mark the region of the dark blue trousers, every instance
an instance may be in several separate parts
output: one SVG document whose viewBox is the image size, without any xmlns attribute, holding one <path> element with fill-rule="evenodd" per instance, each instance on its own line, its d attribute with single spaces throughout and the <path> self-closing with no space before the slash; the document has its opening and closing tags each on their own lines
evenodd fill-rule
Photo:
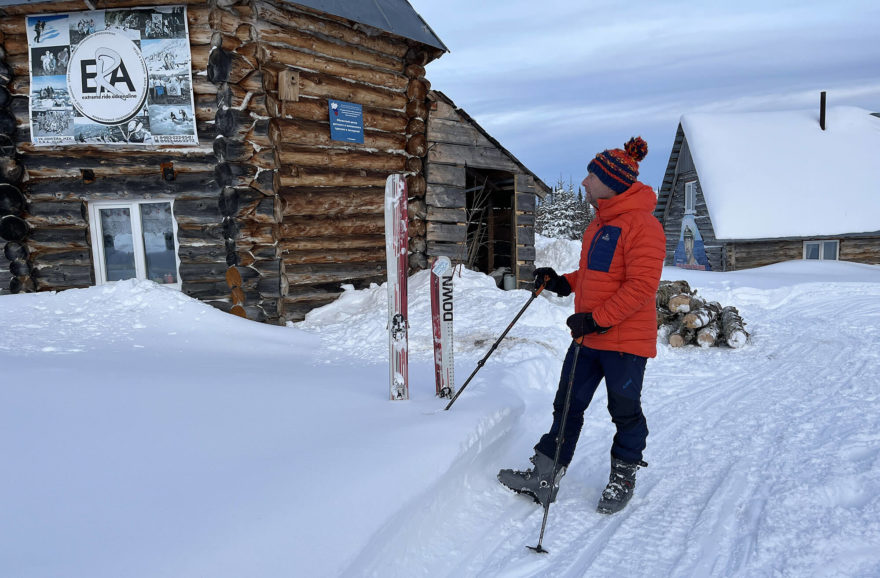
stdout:
<svg viewBox="0 0 880 578">
<path fill-rule="evenodd" d="M 553 422 L 549 432 L 543 435 L 535 449 L 548 457 L 554 457 L 574 355 L 578 354 L 568 415 L 558 464 L 568 467 L 572 459 L 584 421 L 584 412 L 588 407 L 599 384 L 604 377 L 608 399 L 608 410 L 617 429 L 611 450 L 612 456 L 632 464 L 641 460 L 648 433 L 646 421 L 641 408 L 640 397 L 647 358 L 627 353 L 597 350 L 572 343 L 565 358 L 558 388 L 553 405 Z"/>
</svg>

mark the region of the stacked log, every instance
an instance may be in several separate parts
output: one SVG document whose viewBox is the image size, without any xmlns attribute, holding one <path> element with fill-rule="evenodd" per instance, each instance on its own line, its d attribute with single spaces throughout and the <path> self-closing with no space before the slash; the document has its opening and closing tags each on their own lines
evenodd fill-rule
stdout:
<svg viewBox="0 0 880 578">
<path fill-rule="evenodd" d="M 208 28 L 212 31 L 206 66 L 206 78 L 217 87 L 214 127 L 216 137 L 213 148 L 217 163 L 214 170 L 216 181 L 221 190 L 218 202 L 226 269 L 223 276 L 226 280 L 231 313 L 251 319 L 278 323 L 282 318 L 283 308 L 284 268 L 278 245 L 278 223 L 281 217 L 281 200 L 277 192 L 276 150 L 269 138 L 269 112 L 261 65 L 262 53 L 254 22 L 254 9 L 245 2 L 223 2 L 224 8 L 213 8 L 208 15 Z"/>
<path fill-rule="evenodd" d="M 30 227 L 24 218 L 27 211 L 27 201 L 20 188 L 24 170 L 18 158 L 15 142 L 17 123 L 12 109 L 14 98 L 8 88 L 13 79 L 11 68 L 6 63 L 6 34 L 0 30 L 0 246 L 2 250 L 0 254 L 0 293 L 7 291 L 14 294 L 25 291 L 34 291 L 34 284 L 31 276 L 32 266 L 27 241 L 30 231 Z"/>
<path fill-rule="evenodd" d="M 722 307 L 718 302 L 708 302 L 696 295 L 697 291 L 692 289 L 686 281 L 661 281 L 656 298 L 658 328 L 666 337 L 670 346 L 677 347 L 694 344 L 704 348 L 725 344 L 732 348 L 740 348 L 747 343 L 749 336 L 744 328 L 745 324 L 736 308 L 731 306 Z"/>
</svg>

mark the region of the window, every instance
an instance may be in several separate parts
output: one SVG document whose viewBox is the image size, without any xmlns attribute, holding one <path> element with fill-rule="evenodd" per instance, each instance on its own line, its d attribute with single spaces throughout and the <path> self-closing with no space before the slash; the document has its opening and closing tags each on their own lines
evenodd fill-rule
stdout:
<svg viewBox="0 0 880 578">
<path fill-rule="evenodd" d="M 100 284 L 131 278 L 148 279 L 157 283 L 179 285 L 176 231 L 176 222 L 172 215 L 172 201 L 126 201 L 122 202 L 98 202 L 89 204 L 89 212 L 96 281 Z"/>
<path fill-rule="evenodd" d="M 835 240 L 831 241 L 808 241 L 804 242 L 804 259 L 809 260 L 837 260 L 839 255 L 839 241 Z"/>
<path fill-rule="evenodd" d="M 685 183 L 685 214 L 691 214 L 695 213 L 696 197 L 696 181 L 690 181 Z"/>
</svg>

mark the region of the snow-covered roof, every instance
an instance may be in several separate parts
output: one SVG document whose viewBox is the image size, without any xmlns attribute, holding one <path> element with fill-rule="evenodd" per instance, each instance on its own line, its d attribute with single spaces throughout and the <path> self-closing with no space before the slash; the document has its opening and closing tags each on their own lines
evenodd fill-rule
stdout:
<svg viewBox="0 0 880 578">
<path fill-rule="evenodd" d="M 682 117 L 681 124 L 693 159 L 717 239 L 752 239 L 833 235 L 880 231 L 880 119 L 863 109 L 852 107 L 832 107 L 826 111 L 826 131 L 819 128 L 819 110 L 736 114 L 687 114 Z"/>
</svg>

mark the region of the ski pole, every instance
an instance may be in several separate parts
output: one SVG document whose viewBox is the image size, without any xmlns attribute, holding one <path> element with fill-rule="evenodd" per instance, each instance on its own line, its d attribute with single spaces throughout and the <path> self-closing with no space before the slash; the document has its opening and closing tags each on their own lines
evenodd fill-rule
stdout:
<svg viewBox="0 0 880 578">
<path fill-rule="evenodd" d="M 448 411 L 467 386 L 470 381 L 483 366 L 489 357 L 495 350 L 500 343 L 529 306 L 540 294 L 544 288 L 544 283 L 531 293 L 532 295 L 516 316 L 493 345 L 484 357 L 478 362 L 477 366 L 462 386 L 451 399 L 445 408 Z M 548 278 L 549 277 L 545 277 L 545 283 Z"/>
<path fill-rule="evenodd" d="M 553 485 L 555 485 L 557 469 L 562 446 L 564 441 L 564 430 L 570 405 L 570 401 L 573 385 L 580 346 L 576 339 L 572 343 L 575 348 L 564 404 L 562 417 L 556 441 L 556 448 L 550 482 L 551 486 L 547 501 L 544 505 L 543 518 L 538 545 L 534 547 L 527 546 L 528 549 L 538 553 L 549 553 L 549 551 L 543 548 L 542 544 L 549 513 L 550 501 L 550 497 L 553 493 Z"/>
</svg>

